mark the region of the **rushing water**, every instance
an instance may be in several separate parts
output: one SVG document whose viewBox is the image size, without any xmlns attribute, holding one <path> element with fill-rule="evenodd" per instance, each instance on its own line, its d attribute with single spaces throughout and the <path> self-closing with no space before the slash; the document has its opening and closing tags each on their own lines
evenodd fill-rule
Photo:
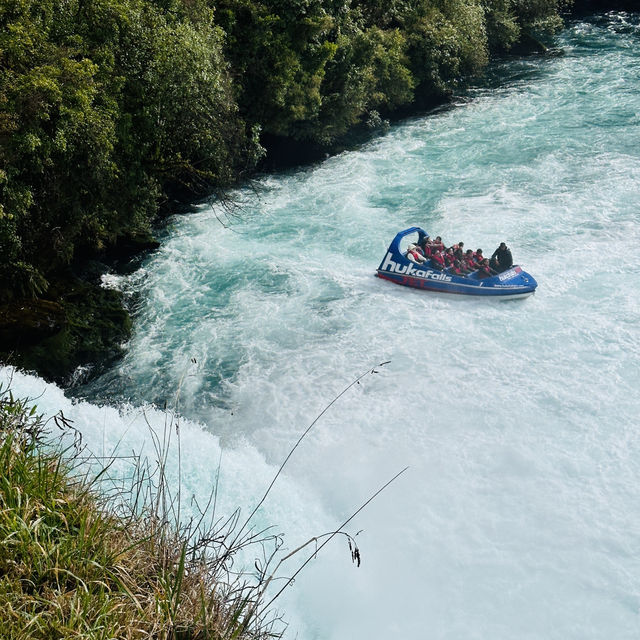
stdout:
<svg viewBox="0 0 640 640">
<path fill-rule="evenodd" d="M 339 525 L 399 469 L 410 468 L 348 525 L 362 550 L 362 567 L 352 567 L 345 541 L 333 541 L 301 575 L 279 603 L 291 625 L 288 637 L 306 640 L 471 639 L 636 639 L 640 633 L 640 438 L 638 431 L 640 372 L 640 18 L 611 13 L 601 19 L 573 24 L 558 41 L 565 55 L 504 63 L 493 69 L 493 77 L 450 110 L 400 123 L 367 145 L 306 169 L 266 177 L 235 195 L 235 208 L 201 204 L 196 213 L 171 219 L 160 248 L 131 276 L 110 279 L 132 295 L 136 329 L 123 362 L 79 393 L 86 400 L 74 403 L 34 377 L 14 376 L 15 391 L 39 396 L 39 407 L 51 412 L 63 407 L 97 453 L 141 448 L 149 440 L 147 422 L 160 427 L 165 415 L 152 405 L 177 404 L 181 416 L 182 487 L 187 495 L 207 496 L 221 460 L 220 510 L 252 507 L 303 430 L 357 375 L 387 360 L 329 408 L 295 453 L 258 517 L 283 531 L 289 548 Z M 536 295 L 524 301 L 496 302 L 433 295 L 400 287 L 372 276 L 394 233 L 415 223 L 450 243 L 459 240 L 490 253 L 502 239 L 540 284 Z"/>
</svg>

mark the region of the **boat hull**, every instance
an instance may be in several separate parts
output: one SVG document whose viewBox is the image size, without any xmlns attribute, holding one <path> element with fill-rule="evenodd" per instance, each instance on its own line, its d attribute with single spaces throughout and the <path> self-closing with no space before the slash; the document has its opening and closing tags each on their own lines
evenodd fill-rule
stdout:
<svg viewBox="0 0 640 640">
<path fill-rule="evenodd" d="M 452 285 L 439 285 L 416 278 L 404 276 L 394 277 L 382 272 L 376 272 L 377 277 L 405 286 L 432 292 L 459 295 L 465 295 L 485 297 L 497 297 L 504 300 L 527 298 L 535 293 L 535 289 L 523 289 L 519 287 L 509 288 L 498 290 L 491 287 L 483 288 L 474 285 L 467 287 L 463 285 L 456 286 Z"/>
</svg>

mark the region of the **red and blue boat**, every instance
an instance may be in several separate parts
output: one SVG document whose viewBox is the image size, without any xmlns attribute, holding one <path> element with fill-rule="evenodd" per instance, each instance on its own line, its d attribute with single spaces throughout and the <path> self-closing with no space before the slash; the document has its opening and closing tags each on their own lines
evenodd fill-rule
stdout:
<svg viewBox="0 0 640 640">
<path fill-rule="evenodd" d="M 489 277 L 476 270 L 464 276 L 453 274 L 450 269 L 440 270 L 434 267 L 431 260 L 419 265 L 405 256 L 410 243 L 421 246 L 427 235 L 425 231 L 418 227 L 412 227 L 397 234 L 391 243 L 376 273 L 378 277 L 401 285 L 434 292 L 511 299 L 524 298 L 534 293 L 537 287 L 537 281 L 517 264 L 504 271 Z"/>
</svg>

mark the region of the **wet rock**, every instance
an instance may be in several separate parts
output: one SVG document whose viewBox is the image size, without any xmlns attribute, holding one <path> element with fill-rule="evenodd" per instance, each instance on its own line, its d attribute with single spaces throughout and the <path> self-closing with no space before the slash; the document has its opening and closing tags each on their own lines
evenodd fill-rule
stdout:
<svg viewBox="0 0 640 640">
<path fill-rule="evenodd" d="M 546 45 L 528 32 L 523 31 L 521 34 L 519 39 L 510 50 L 510 53 L 514 55 L 532 55 L 539 54 L 543 55 L 548 53 L 549 49 Z"/>
<path fill-rule="evenodd" d="M 67 277 L 54 282 L 47 295 L 53 299 L 40 299 L 16 302 L 0 308 L 0 361 L 27 371 L 33 371 L 47 380 L 66 386 L 72 383 L 74 371 L 79 367 L 84 367 L 94 375 L 98 374 L 109 364 L 122 355 L 124 344 L 130 335 L 131 321 L 120 292 L 105 289 L 72 277 Z"/>
<path fill-rule="evenodd" d="M 65 314 L 62 305 L 50 300 L 38 299 L 34 300 L 23 300 L 0 306 L 0 351 L 6 351 L 7 349 L 24 347 L 38 342 L 57 333 L 63 328 L 65 321 Z"/>
</svg>

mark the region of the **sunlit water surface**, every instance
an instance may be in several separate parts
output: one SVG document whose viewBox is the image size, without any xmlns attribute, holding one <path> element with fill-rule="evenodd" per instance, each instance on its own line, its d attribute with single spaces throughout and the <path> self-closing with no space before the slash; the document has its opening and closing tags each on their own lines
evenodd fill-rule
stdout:
<svg viewBox="0 0 640 640">
<path fill-rule="evenodd" d="M 51 413 L 63 407 L 96 454 L 151 449 L 147 421 L 160 430 L 166 415 L 154 406 L 177 405 L 181 423 L 182 491 L 203 500 L 209 494 L 221 463 L 219 510 L 251 509 L 303 429 L 356 377 L 381 362 L 391 361 L 350 389 L 324 415 L 297 450 L 258 516 L 258 524 L 274 524 L 291 550 L 311 536 L 333 530 L 402 467 L 410 468 L 348 525 L 362 552 L 362 567 L 352 566 L 346 541 L 333 541 L 305 570 L 278 603 L 290 625 L 287 637 L 303 640 L 541 639 L 636 638 L 640 635 L 640 438 L 638 431 L 640 372 L 640 19 L 622 13 L 572 25 L 558 40 L 566 55 L 505 63 L 494 68 L 494 77 L 451 109 L 400 123 L 370 143 L 309 168 L 261 178 L 256 188 L 235 193 L 236 209 L 202 204 L 196 213 L 171 219 L 160 248 L 132 276 L 111 278 L 135 303 L 135 332 L 123 361 L 91 385 L 74 391 L 85 399 L 74 403 L 38 379 L 15 374 L 14 391 L 39 397 L 39 407 Z M 497 302 L 436 296 L 381 281 L 372 275 L 396 231 L 414 225 L 490 253 L 502 239 L 540 284 L 536 295 L 524 301 Z"/>
</svg>

